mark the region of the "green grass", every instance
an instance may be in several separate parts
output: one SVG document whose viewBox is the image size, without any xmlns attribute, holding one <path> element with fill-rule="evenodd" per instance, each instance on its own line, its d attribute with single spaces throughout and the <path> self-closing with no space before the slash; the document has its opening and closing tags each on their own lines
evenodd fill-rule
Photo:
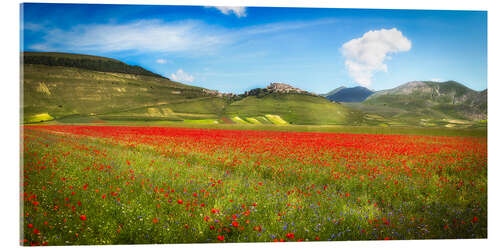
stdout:
<svg viewBox="0 0 500 250">
<path fill-rule="evenodd" d="M 362 115 L 339 104 L 332 103 L 325 98 L 307 95 L 295 94 L 271 94 L 260 98 L 255 96 L 250 96 L 238 101 L 232 103 L 225 108 L 225 112 L 228 116 L 255 117 L 270 115 L 276 115 L 281 117 L 285 121 L 291 124 L 315 124 L 319 125 L 334 124 L 360 124 Z"/>
<path fill-rule="evenodd" d="M 55 119 L 47 113 L 41 113 L 39 114 L 29 115 L 25 115 L 24 118 L 24 123 L 34 123 L 48 121 Z"/>
<path fill-rule="evenodd" d="M 96 123 L 102 122 L 104 121 L 95 116 L 75 115 L 71 115 L 63 118 L 58 119 L 57 122 L 61 123 L 72 124 L 77 124 Z"/>
<path fill-rule="evenodd" d="M 29 116 L 41 113 L 47 113 L 56 119 L 77 115 L 106 115 L 123 112 L 133 109 L 139 109 L 152 106 L 157 106 L 171 103 L 177 108 L 174 103 L 186 102 L 192 99 L 198 99 L 207 97 L 200 88 L 185 85 L 161 78 L 115 73 L 100 72 L 76 68 L 39 65 L 29 65 L 24 65 L 23 94 L 22 107 L 25 115 Z M 197 106 L 209 106 L 205 102 Z M 194 104 L 190 104 L 192 109 Z"/>
<path fill-rule="evenodd" d="M 241 118 L 237 116 L 233 116 L 235 117 L 231 117 L 230 119 L 237 124 L 251 124 L 250 122 L 246 121 Z"/>
<path fill-rule="evenodd" d="M 220 116 L 220 115 L 227 104 L 227 100 L 217 97 L 206 97 L 204 98 L 188 100 L 181 102 L 177 102 L 170 104 L 165 105 L 171 108 L 174 112 L 181 113 L 204 114 L 210 114 Z"/>
<path fill-rule="evenodd" d="M 288 123 L 288 122 L 284 120 L 278 115 L 276 115 L 266 114 L 265 117 L 274 124 L 277 125 L 287 125 Z"/>
<path fill-rule="evenodd" d="M 52 57 L 68 59 L 77 59 L 75 60 L 82 59 L 86 59 L 100 61 L 108 61 L 119 62 L 118 60 L 111 58 L 82 54 L 67 53 L 51 52 L 24 52 L 23 55 L 30 56 L 41 56 Z"/>
<path fill-rule="evenodd" d="M 260 121 L 255 118 L 251 117 L 249 118 L 245 118 L 245 121 L 246 119 L 249 123 L 254 124 L 262 124 Z"/>
<path fill-rule="evenodd" d="M 125 74 L 144 75 L 163 78 L 165 78 L 160 75 L 147 70 L 139 66 L 128 65 L 115 59 L 79 54 L 45 52 L 22 52 L 22 60 L 23 64 L 31 64 L 53 66 L 58 66 L 80 68 L 104 72 L 127 73 Z"/>
<path fill-rule="evenodd" d="M 272 122 L 268 120 L 265 116 L 257 116 L 259 117 L 254 117 L 254 119 L 255 119 L 261 123 L 262 124 L 273 124 Z"/>
<path fill-rule="evenodd" d="M 199 120 L 183 120 L 184 123 L 201 124 L 217 124 L 220 122 L 216 119 L 201 119 Z"/>
<path fill-rule="evenodd" d="M 297 125 L 277 126 L 273 124 L 243 124 L 239 123 L 235 124 L 211 124 L 212 119 L 195 120 L 182 123 L 174 121 L 143 121 L 139 120 L 133 121 L 121 121 L 111 120 L 106 123 L 71 123 L 73 125 L 114 126 L 126 126 L 149 127 L 175 127 L 198 128 L 211 129 L 234 130 L 280 131 L 299 132 L 330 133 L 368 134 L 407 135 L 449 136 L 480 137 L 487 137 L 488 132 L 487 125 L 482 123 L 472 128 L 463 128 L 459 127 L 449 128 L 443 126 L 431 127 L 409 126 L 402 126 L 396 123 L 391 126 L 355 126 L 333 125 Z M 40 124 L 55 125 L 60 123 L 56 121 L 51 121 Z M 64 123 L 69 125 L 70 123 Z"/>
</svg>

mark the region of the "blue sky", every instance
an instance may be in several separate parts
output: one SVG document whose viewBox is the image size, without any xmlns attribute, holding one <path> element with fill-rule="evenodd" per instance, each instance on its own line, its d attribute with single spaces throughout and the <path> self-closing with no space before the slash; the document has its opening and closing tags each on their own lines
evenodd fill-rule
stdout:
<svg viewBox="0 0 500 250">
<path fill-rule="evenodd" d="M 22 9 L 22 51 L 51 51 L 90 54 L 115 58 L 130 64 L 137 65 L 184 83 L 227 92 L 240 93 L 256 87 L 263 87 L 272 82 L 283 82 L 316 93 L 325 93 L 340 86 L 364 86 L 377 90 L 392 88 L 409 81 L 420 80 L 455 80 L 475 90 L 487 89 L 487 14 L 483 11 L 381 10 L 260 7 L 219 8 L 200 6 L 89 5 L 69 4 L 23 4 Z"/>
</svg>

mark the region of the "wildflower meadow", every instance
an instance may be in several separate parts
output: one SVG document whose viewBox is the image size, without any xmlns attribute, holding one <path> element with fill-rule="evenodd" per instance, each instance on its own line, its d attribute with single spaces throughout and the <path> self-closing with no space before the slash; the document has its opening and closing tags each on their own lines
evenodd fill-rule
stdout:
<svg viewBox="0 0 500 250">
<path fill-rule="evenodd" d="M 321 133 L 154 127 L 141 127 L 24 125 L 22 136 L 21 222 L 22 226 L 21 245 L 71 245 L 250 242 L 440 239 L 487 238 L 487 141 L 485 137 L 466 137 Z"/>
</svg>

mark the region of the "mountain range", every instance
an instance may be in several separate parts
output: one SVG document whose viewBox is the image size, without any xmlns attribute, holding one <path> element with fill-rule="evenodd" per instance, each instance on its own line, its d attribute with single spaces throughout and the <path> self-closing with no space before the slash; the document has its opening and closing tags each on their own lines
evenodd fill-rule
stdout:
<svg viewBox="0 0 500 250">
<path fill-rule="evenodd" d="M 433 126 L 440 125 L 452 127 L 472 121 L 481 122 L 485 123 L 487 119 L 487 90 L 477 91 L 471 89 L 455 81 L 438 82 L 426 81 L 416 81 L 406 83 L 395 88 L 387 90 L 378 91 L 370 96 L 362 102 L 358 103 L 346 103 L 345 105 L 354 109 L 371 114 L 372 119 L 387 120 L 391 120 L 393 124 L 416 124 L 426 126 Z"/>
<path fill-rule="evenodd" d="M 138 66 L 129 65 L 114 59 L 96 56 L 64 53 L 55 53 L 23 52 L 22 57 L 22 103 L 23 123 L 32 123 L 52 120 L 58 123 L 74 123 L 128 121 L 153 121 L 199 123 L 288 124 L 319 125 L 419 126 L 446 126 L 450 127 L 479 126 L 485 123 L 487 115 L 487 90 L 480 92 L 472 90 L 457 82 L 410 82 L 390 90 L 374 91 L 361 87 L 348 88 L 342 87 L 323 95 L 317 95 L 294 87 L 284 83 L 271 83 L 268 87 L 249 90 L 243 94 L 223 94 L 217 91 L 179 83 Z"/>
</svg>

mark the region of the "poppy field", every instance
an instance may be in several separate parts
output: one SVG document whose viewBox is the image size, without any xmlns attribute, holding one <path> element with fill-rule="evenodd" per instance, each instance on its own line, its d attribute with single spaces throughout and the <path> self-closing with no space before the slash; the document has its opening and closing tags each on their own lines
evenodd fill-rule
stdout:
<svg viewBox="0 0 500 250">
<path fill-rule="evenodd" d="M 21 150 L 22 155 L 21 184 L 21 245 L 79 245 L 251 242 L 375 240 L 448 239 L 487 238 L 487 137 L 466 137 L 356 134 L 234 130 L 163 127 L 136 127 L 39 125 L 22 127 Z"/>
</svg>

